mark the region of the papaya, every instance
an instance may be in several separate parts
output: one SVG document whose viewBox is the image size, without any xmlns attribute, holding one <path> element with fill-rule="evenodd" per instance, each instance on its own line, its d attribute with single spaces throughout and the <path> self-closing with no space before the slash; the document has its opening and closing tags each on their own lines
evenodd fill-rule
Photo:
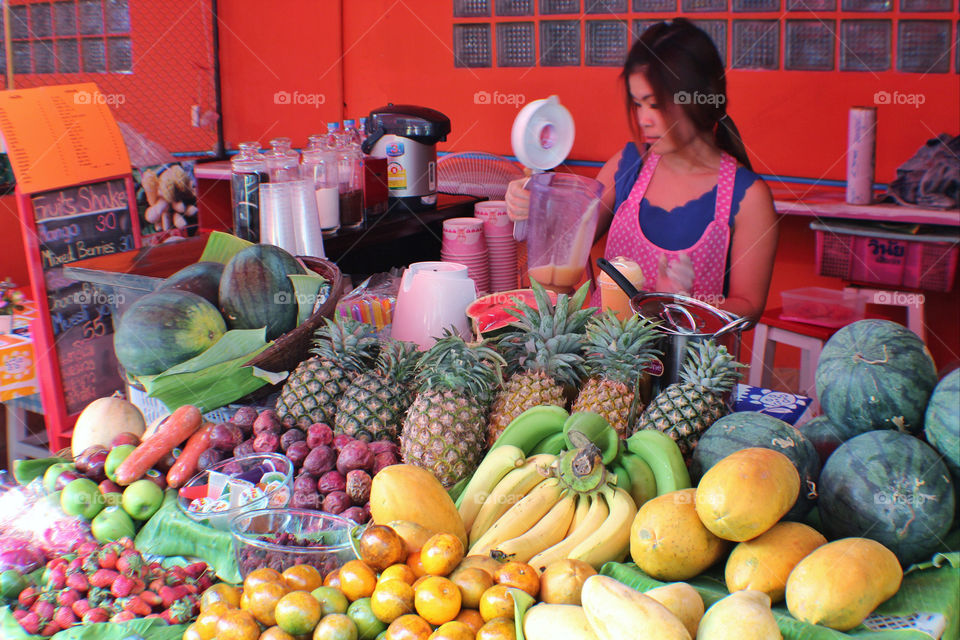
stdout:
<svg viewBox="0 0 960 640">
<path fill-rule="evenodd" d="M 208 261 L 200 261 L 182 269 L 167 278 L 158 290 L 173 290 L 187 291 L 201 296 L 215 306 L 219 306 L 219 284 L 225 267 L 223 263 Z"/>
<path fill-rule="evenodd" d="M 691 585 L 683 582 L 677 582 L 658 587 L 645 592 L 645 594 L 661 603 L 679 619 L 692 637 L 696 637 L 698 627 L 703 616 L 705 607 L 702 597 Z"/>
<path fill-rule="evenodd" d="M 766 593 L 774 604 L 783 600 L 788 576 L 797 564 L 814 550 L 827 542 L 823 535 L 806 524 L 786 521 L 775 525 L 769 530 L 754 539 L 739 543 L 729 555 L 725 568 L 725 583 L 729 591 L 754 590 Z"/>
<path fill-rule="evenodd" d="M 701 621 L 696 640 L 782 640 L 782 635 L 772 611 L 770 598 L 762 592 L 747 590 L 733 593 L 718 601 L 706 612 Z"/>
<path fill-rule="evenodd" d="M 150 293 L 135 301 L 123 314 L 114 336 L 114 345 L 116 357 L 128 374 L 136 376 L 158 374 L 203 352 L 215 343 L 226 331 L 226 325 L 217 308 L 199 295 L 185 291 L 169 290 Z"/>
<path fill-rule="evenodd" d="M 687 580 L 701 573 L 721 558 L 729 547 L 728 543 L 711 533 L 702 523 L 695 508 L 695 490 L 691 488 L 667 493 L 646 502 L 639 510 L 631 526 L 630 539 L 630 554 L 635 563 L 650 576 L 663 581 Z"/>
<path fill-rule="evenodd" d="M 266 327 L 266 340 L 272 340 L 296 327 L 298 306 L 293 285 L 288 275 L 305 274 L 305 270 L 291 254 L 276 246 L 257 244 L 241 250 L 227 263 L 220 281 L 218 296 L 221 311 L 230 329 L 254 329 Z"/>
<path fill-rule="evenodd" d="M 856 627 L 879 605 L 891 597 L 899 590 L 903 575 L 899 561 L 894 553 L 878 542 L 865 538 L 842 538 L 819 547 L 798 563 L 787 579 L 785 596 L 788 610 L 797 620 L 826 626 L 842 632 Z"/>
<path fill-rule="evenodd" d="M 706 472 L 696 488 L 696 512 L 707 529 L 722 539 L 738 542 L 752 539 L 767 531 L 789 511 L 796 501 L 800 491 L 800 478 L 796 468 L 789 458 L 779 451 L 763 448 L 746 448 L 738 451 L 724 458 Z"/>
<path fill-rule="evenodd" d="M 554 604 L 540 603 L 530 608 L 526 613 L 523 619 L 523 629 L 526 640 L 597 640 L 581 606 L 568 604 Z"/>
<path fill-rule="evenodd" d="M 666 607 L 656 600 L 633 589 L 607 576 L 595 575 L 585 581 L 581 595 L 582 604 L 586 617 L 598 640 L 623 640 L 627 638 L 645 637 L 660 640 L 691 640 L 691 636 L 681 621 Z"/>
<path fill-rule="evenodd" d="M 408 464 L 399 464 L 386 467 L 376 474 L 371 485 L 369 501 L 372 521 L 379 523 L 387 523 L 400 520 L 411 522 L 431 531 L 456 535 L 462 541 L 464 548 L 468 548 L 468 541 L 463 521 L 452 499 L 437 479 L 430 471 Z"/>
</svg>

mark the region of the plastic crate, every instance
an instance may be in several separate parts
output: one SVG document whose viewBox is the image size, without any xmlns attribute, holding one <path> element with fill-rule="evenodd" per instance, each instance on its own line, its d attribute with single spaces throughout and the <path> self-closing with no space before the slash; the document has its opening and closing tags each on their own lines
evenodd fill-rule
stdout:
<svg viewBox="0 0 960 640">
<path fill-rule="evenodd" d="M 158 399 L 148 396 L 146 392 L 128 384 L 126 388 L 127 400 L 139 409 L 143 415 L 147 426 L 152 423 L 171 414 L 165 405 Z M 204 414 L 204 419 L 209 422 L 227 422 L 237 410 L 227 407 L 219 408 Z"/>
<path fill-rule="evenodd" d="M 871 226 L 834 222 L 812 222 L 809 227 L 816 231 L 816 264 L 820 275 L 838 277 L 848 281 L 914 289 L 946 292 L 952 289 L 957 266 L 960 232 L 945 232 L 933 234 L 915 234 L 891 232 Z"/>
<path fill-rule="evenodd" d="M 781 319 L 834 328 L 838 328 L 864 318 L 866 301 L 856 292 L 847 292 L 819 287 L 805 287 L 781 292 L 782 306 Z"/>
</svg>

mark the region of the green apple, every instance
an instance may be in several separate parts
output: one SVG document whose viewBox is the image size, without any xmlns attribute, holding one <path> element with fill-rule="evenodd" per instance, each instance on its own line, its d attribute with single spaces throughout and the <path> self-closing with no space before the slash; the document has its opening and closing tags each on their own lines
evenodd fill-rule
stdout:
<svg viewBox="0 0 960 640">
<path fill-rule="evenodd" d="M 102 544 L 124 537 L 134 538 L 136 531 L 134 520 L 119 506 L 107 506 L 91 521 L 91 531 L 95 539 Z"/>
<path fill-rule="evenodd" d="M 68 514 L 82 517 L 89 521 L 99 513 L 104 507 L 104 500 L 97 484 L 86 478 L 79 478 L 72 481 L 63 488 L 60 498 L 61 509 Z"/>
<path fill-rule="evenodd" d="M 114 448 L 110 451 L 104 464 L 104 468 L 105 474 L 110 481 L 116 482 L 115 472 L 120 465 L 132 452 L 137 447 L 129 445 L 121 445 Z"/>
<path fill-rule="evenodd" d="M 63 471 L 70 470 L 75 470 L 75 466 L 71 463 L 55 463 L 48 468 L 44 474 L 42 483 L 44 488 L 47 493 L 53 493 L 56 489 L 56 481 L 58 477 Z"/>
<path fill-rule="evenodd" d="M 164 496 L 163 492 L 156 483 L 148 479 L 141 479 L 131 484 L 124 490 L 121 501 L 122 509 L 133 518 L 139 520 L 147 520 L 158 510 L 162 504 Z"/>
</svg>

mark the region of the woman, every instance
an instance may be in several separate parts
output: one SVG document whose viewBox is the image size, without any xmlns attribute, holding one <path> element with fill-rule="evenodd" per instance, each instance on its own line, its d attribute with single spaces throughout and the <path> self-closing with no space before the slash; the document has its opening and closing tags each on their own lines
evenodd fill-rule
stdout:
<svg viewBox="0 0 960 640">
<path fill-rule="evenodd" d="M 629 52 L 621 77 L 625 84 L 628 116 L 635 138 L 643 143 L 643 152 L 631 141 L 604 165 L 596 178 L 604 185 L 597 237 L 609 230 L 605 252 L 608 261 L 623 255 L 639 263 L 644 273 L 645 289 L 689 294 L 738 315 L 758 319 L 765 306 L 777 241 L 776 217 L 769 188 L 752 169 L 736 127 L 727 112 L 724 69 L 717 50 L 707 34 L 683 18 L 650 26 Z M 510 183 L 506 199 L 512 219 L 526 218 L 530 194 L 523 189 L 524 179 Z"/>
</svg>

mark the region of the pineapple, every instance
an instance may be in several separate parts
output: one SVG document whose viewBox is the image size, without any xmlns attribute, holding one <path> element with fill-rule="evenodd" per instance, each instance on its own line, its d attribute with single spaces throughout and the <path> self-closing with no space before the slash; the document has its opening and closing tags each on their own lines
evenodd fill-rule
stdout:
<svg viewBox="0 0 960 640">
<path fill-rule="evenodd" d="M 645 368 L 652 359 L 661 353 L 651 344 L 660 336 L 656 330 L 657 325 L 635 315 L 621 322 L 614 312 L 609 312 L 591 319 L 586 328 L 586 360 L 588 377 L 572 407 L 572 412 L 591 411 L 602 415 L 617 432 L 620 438 L 625 438 L 643 409 L 638 388 Z"/>
<path fill-rule="evenodd" d="M 379 345 L 373 326 L 350 319 L 341 319 L 336 322 L 325 318 L 326 326 L 317 330 L 312 352 L 316 355 L 301 363 L 285 382 L 276 406 L 276 413 L 285 424 L 304 429 L 311 424 L 320 422 L 334 425 L 335 409 L 341 396 L 353 377 L 371 365 Z"/>
<path fill-rule="evenodd" d="M 391 339 L 382 345 L 374 368 L 360 373 L 343 393 L 337 408 L 334 431 L 367 441 L 389 439 L 397 442 L 401 424 L 407 409 L 413 400 L 411 385 L 415 367 L 420 354 L 415 344 Z"/>
<path fill-rule="evenodd" d="M 682 382 L 671 384 L 657 395 L 643 413 L 637 424 L 637 429 L 656 429 L 669 435 L 677 442 L 685 458 L 689 459 L 701 436 L 716 420 L 729 412 L 725 398 L 741 375 L 736 369 L 744 365 L 735 361 L 724 346 L 717 346 L 713 339 L 688 346 L 688 358 L 680 375 Z"/>
<path fill-rule="evenodd" d="M 497 345 L 509 364 L 507 383 L 494 400 L 489 418 L 488 445 L 492 444 L 512 420 L 529 408 L 543 404 L 567 406 L 566 389 L 577 387 L 584 373 L 583 346 L 583 329 L 596 308 L 582 309 L 588 290 L 588 284 L 584 284 L 572 297 L 560 294 L 554 307 L 545 289 L 535 281 L 531 280 L 537 303 L 536 310 L 523 302 L 518 303 L 516 310 L 519 315 L 515 330 L 504 335 Z"/>
<path fill-rule="evenodd" d="M 407 412 L 400 440 L 402 461 L 430 470 L 447 489 L 472 474 L 484 456 L 485 450 L 486 413 L 494 389 L 501 381 L 501 367 L 506 364 L 497 352 L 485 345 L 469 346 L 459 337 L 448 332 L 423 355 L 418 365 L 419 392 Z"/>
</svg>

